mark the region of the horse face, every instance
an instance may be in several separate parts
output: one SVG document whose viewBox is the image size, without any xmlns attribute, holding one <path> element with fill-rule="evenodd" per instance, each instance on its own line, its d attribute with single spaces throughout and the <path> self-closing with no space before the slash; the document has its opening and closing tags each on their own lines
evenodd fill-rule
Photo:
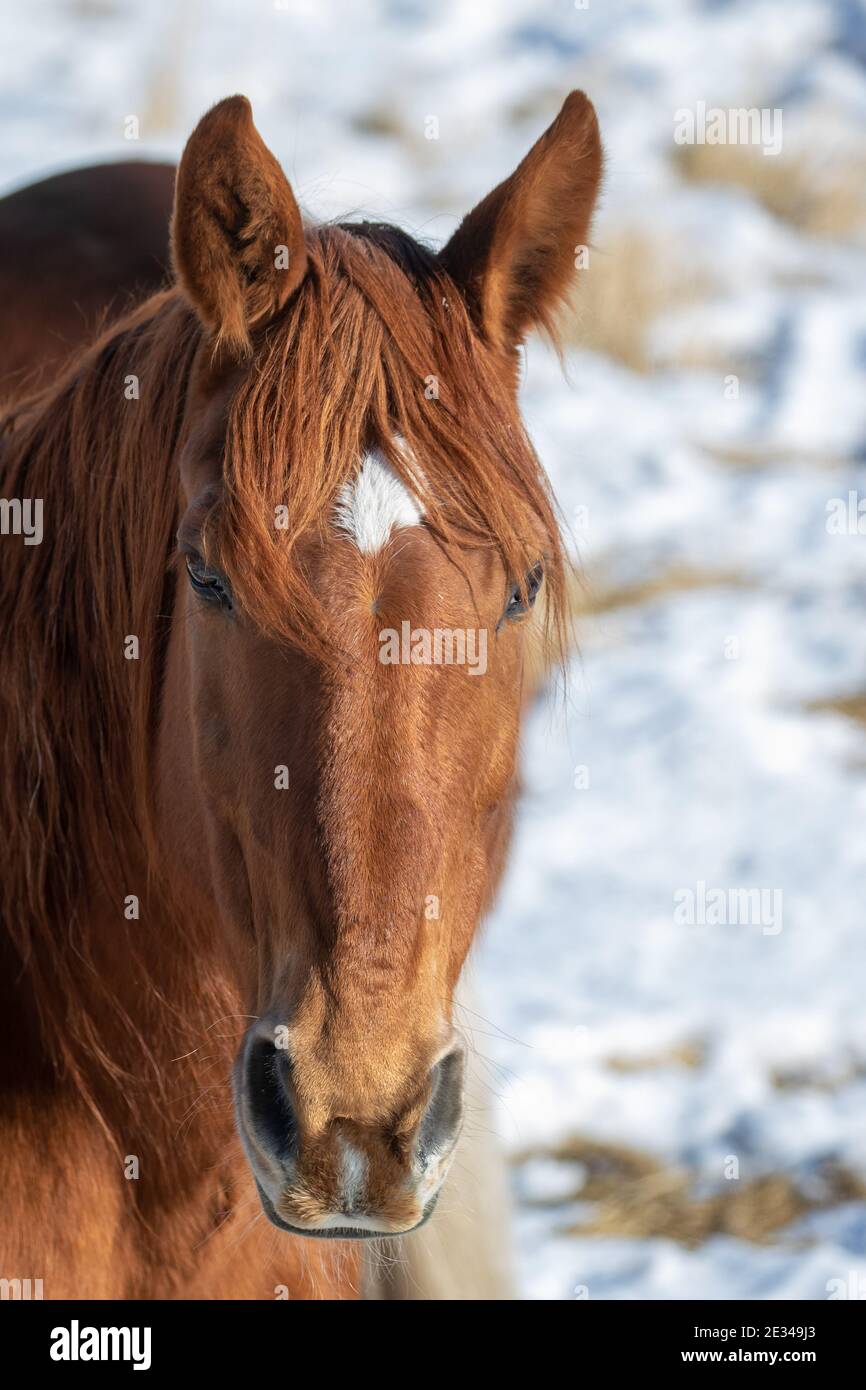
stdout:
<svg viewBox="0 0 866 1390">
<path fill-rule="evenodd" d="M 239 495 L 255 478 L 255 458 L 273 452 L 268 428 L 304 388 L 301 345 L 285 353 L 273 413 L 249 408 L 239 425 L 239 399 L 255 403 L 259 376 L 273 378 L 274 350 L 313 256 L 287 183 L 253 128 L 246 103 L 234 98 L 211 111 L 190 140 L 179 173 L 174 229 L 175 258 L 183 287 L 212 334 L 191 380 L 181 459 L 180 588 L 166 672 L 167 708 L 184 713 L 161 728 L 159 774 L 163 827 L 195 888 L 223 922 L 252 1018 L 233 1069 L 237 1123 L 265 1210 L 274 1224 L 300 1234 L 358 1236 L 409 1231 L 430 1213 L 462 1127 L 464 1048 L 452 1025 L 454 985 L 501 869 L 513 803 L 525 632 L 551 543 L 540 512 L 513 496 L 521 571 L 471 529 L 446 545 L 435 515 L 440 470 L 386 428 L 393 408 L 361 399 L 353 442 L 323 506 L 289 506 L 291 543 L 237 526 Z M 514 345 L 560 291 L 562 274 L 550 257 L 550 220 L 563 215 L 556 143 L 549 131 L 514 177 L 468 218 L 440 261 L 441 273 L 476 336 L 473 389 L 500 403 L 502 450 L 521 436 L 513 391 Z M 585 102 L 560 121 L 566 142 L 599 165 L 591 108 Z M 333 392 L 324 392 L 294 437 L 325 429 Z M 514 268 L 525 278 L 536 241 L 541 248 L 534 309 Z M 401 313 L 423 338 L 423 312 L 408 281 Z M 454 447 L 471 453 L 473 420 L 468 406 L 465 424 L 451 420 Z M 589 217 L 591 200 L 558 233 L 572 244 Z M 517 459 L 486 462 L 513 491 Z M 526 237 L 514 220 L 524 184 L 531 190 Z M 546 218 L 539 208 L 545 170 L 558 172 Z M 270 336 L 269 367 L 248 350 L 264 328 Z M 402 276 L 367 248 L 372 277 Z M 287 463 L 287 488 L 302 492 L 301 458 Z M 226 187 L 235 191 L 222 216 L 213 207 Z M 280 275 L 273 272 L 274 247 L 288 252 Z M 349 338 L 375 332 L 372 319 Z M 321 292 L 324 259 L 314 266 Z"/>
<path fill-rule="evenodd" d="M 193 768 L 196 820 L 210 852 L 203 872 L 212 880 L 220 914 L 250 953 L 249 1009 L 257 1016 L 238 1057 L 235 1080 L 239 1126 L 269 1214 L 295 1229 L 406 1230 L 421 1220 L 450 1160 L 461 1122 L 463 1051 L 452 1027 L 452 991 L 499 866 L 510 819 L 521 683 L 523 614 L 497 557 L 482 551 L 466 554 L 463 572 L 445 556 L 423 523 L 399 524 L 411 509 L 409 493 L 373 452 L 345 488 L 357 501 L 356 530 L 339 506 L 326 527 L 297 548 L 327 617 L 339 660 L 329 666 L 260 632 L 248 614 L 200 587 L 200 566 L 182 586 L 179 613 L 190 745 L 169 750 L 174 768 Z M 181 526 L 182 543 L 195 553 L 195 533 Z M 220 580 L 233 594 L 232 576 L 219 570 Z"/>
</svg>

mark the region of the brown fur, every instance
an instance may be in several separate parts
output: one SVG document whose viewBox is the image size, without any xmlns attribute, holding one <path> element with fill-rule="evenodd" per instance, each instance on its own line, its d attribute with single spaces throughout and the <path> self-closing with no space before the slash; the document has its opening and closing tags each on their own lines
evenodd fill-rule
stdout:
<svg viewBox="0 0 866 1390">
<path fill-rule="evenodd" d="M 154 292 L 169 280 L 170 263 L 167 227 L 173 200 L 175 170 L 168 165 L 139 161 L 73 170 L 45 179 L 0 199 L 0 300 L 4 330 L 0 339 L 0 402 L 37 387 L 95 332 L 107 317 L 127 310 L 137 297 Z"/>
<path fill-rule="evenodd" d="M 302 280 L 307 267 L 300 211 L 280 167 L 254 127 L 249 100 L 237 95 L 218 104 L 189 139 L 178 173 L 172 234 L 175 267 L 196 305 L 201 320 L 214 334 L 216 343 L 238 351 L 248 350 L 250 330 L 273 319 Z"/>
<path fill-rule="evenodd" d="M 577 251 L 586 245 L 602 167 L 602 152 L 594 109 L 584 92 L 572 92 L 556 119 L 509 178 L 496 187 L 465 219 L 443 252 L 442 261 L 449 274 L 464 286 L 473 315 L 488 339 L 508 356 L 531 329 L 543 328 L 555 338 L 557 310 L 572 281 Z"/>
<path fill-rule="evenodd" d="M 204 118 L 181 163 L 173 236 L 182 289 L 155 297 L 77 360 L 64 379 L 8 416 L 2 455 L 4 495 L 46 498 L 46 544 L 29 549 L 4 539 L 1 690 L 4 772 L 0 810 L 4 952 L 18 986 L 4 1011 L 3 1144 L 10 1163 L 4 1273 L 50 1272 L 47 1295 L 268 1297 L 272 1278 L 298 1296 L 348 1295 L 358 1286 L 355 1250 L 284 1239 L 263 1226 L 231 1122 L 227 1069 L 249 1016 L 291 1021 L 292 1095 L 302 1141 L 297 1173 L 278 1210 L 291 1225 L 317 1219 L 333 1205 L 340 1145 L 347 1140 L 367 1158 L 368 1201 L 391 1230 L 413 1225 L 421 1211 L 407 1181 L 431 1068 L 449 1040 L 451 995 L 470 941 L 499 877 L 510 826 L 522 664 L 520 623 L 497 632 L 506 589 L 544 554 L 554 635 L 560 629 L 565 567 L 546 484 L 518 419 L 501 326 L 489 348 L 477 322 L 478 300 L 439 260 L 394 229 L 318 227 L 303 234 L 289 186 L 252 127 L 247 104 L 235 97 Z M 328 527 L 335 494 L 371 443 L 378 443 L 407 480 L 417 459 L 428 524 L 367 557 Z M 457 668 L 381 667 L 375 634 L 405 616 L 417 626 L 485 626 L 495 658 L 482 681 Z M 242 621 L 204 610 L 170 562 L 179 514 L 181 537 L 230 575 Z M 544 242 L 536 275 L 539 322 L 568 287 L 564 261 L 552 262 Z M 533 219 L 519 256 L 484 253 L 502 285 L 532 263 Z M 422 912 L 428 894 L 441 898 L 444 915 L 432 931 Z M 275 765 L 291 767 L 290 792 L 274 791 Z M 139 1155 L 142 1177 L 126 1181 L 121 1161 Z M 127 894 L 141 897 L 140 921 L 122 915 Z M 139 636 L 140 660 L 123 659 L 126 635 Z M 289 246 L 288 268 L 275 270 L 273 246 Z M 430 374 L 441 382 L 437 402 L 423 396 Z M 273 528 L 274 506 L 288 508 L 288 527 Z M 123 395 L 130 375 L 141 382 L 141 400 Z"/>
</svg>

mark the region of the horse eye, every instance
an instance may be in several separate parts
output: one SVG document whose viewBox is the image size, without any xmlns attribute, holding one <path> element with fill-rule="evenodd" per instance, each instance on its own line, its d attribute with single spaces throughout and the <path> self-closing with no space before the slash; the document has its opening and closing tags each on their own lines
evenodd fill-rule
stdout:
<svg viewBox="0 0 866 1390">
<path fill-rule="evenodd" d="M 186 568 L 191 585 L 195 591 L 207 600 L 219 602 L 224 608 L 231 609 L 232 605 L 228 583 L 224 576 L 207 568 L 202 558 L 196 554 L 188 554 L 186 560 Z"/>
<path fill-rule="evenodd" d="M 525 597 L 521 597 L 521 585 L 513 585 L 505 613 L 505 618 L 512 618 L 528 612 L 534 605 L 543 580 L 543 566 L 540 561 L 527 575 L 524 582 Z"/>
</svg>

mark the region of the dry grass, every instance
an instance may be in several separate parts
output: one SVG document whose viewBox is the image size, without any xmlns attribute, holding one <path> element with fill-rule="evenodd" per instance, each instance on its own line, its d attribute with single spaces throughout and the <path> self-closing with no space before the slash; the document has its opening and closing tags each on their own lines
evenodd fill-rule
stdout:
<svg viewBox="0 0 866 1390">
<path fill-rule="evenodd" d="M 752 444 L 720 444 L 697 438 L 692 442 L 716 462 L 733 470 L 744 471 L 786 468 L 803 465 L 820 470 L 838 469 L 851 461 L 841 456 L 825 453 L 818 454 L 810 451 L 790 449 L 783 451 Z"/>
<path fill-rule="evenodd" d="M 632 584 L 606 585 L 601 577 L 584 584 L 575 579 L 571 608 L 576 618 L 605 614 L 650 603 L 661 597 L 714 588 L 748 588 L 747 580 L 733 571 L 704 571 L 684 565 L 674 565 L 659 573 Z"/>
<path fill-rule="evenodd" d="M 397 146 L 412 163 L 425 170 L 442 163 L 443 141 L 426 137 L 424 120 L 407 110 L 403 102 L 383 101 L 373 103 L 351 116 L 351 124 L 354 131 L 362 135 Z M 432 190 L 429 194 L 433 206 L 440 204 L 443 209 L 453 210 L 449 199 L 441 204 L 441 193 Z"/>
<path fill-rule="evenodd" d="M 774 1088 L 785 1092 L 813 1091 L 825 1094 L 833 1094 L 852 1084 L 862 1082 L 866 1077 L 866 1058 L 851 1059 L 848 1065 L 834 1072 L 822 1072 L 807 1067 L 778 1069 L 771 1073 L 770 1080 Z"/>
<path fill-rule="evenodd" d="M 393 106 L 385 104 L 378 105 L 374 104 L 353 116 L 351 122 L 354 130 L 361 134 L 389 140 L 404 141 L 408 139 L 408 132 L 402 118 Z"/>
<path fill-rule="evenodd" d="M 566 1228 L 569 1234 L 588 1234 L 640 1238 L 660 1237 L 670 1239 L 689 1248 L 695 1248 L 712 1236 L 722 1234 L 759 1244 L 765 1243 L 778 1231 L 806 1214 L 812 1206 L 797 1190 L 792 1181 L 784 1175 L 772 1175 L 744 1183 L 728 1183 L 730 1190 L 703 1197 L 693 1196 L 690 1176 L 678 1170 L 660 1170 L 626 1186 L 599 1203 L 596 1211 L 588 1222 Z"/>
<path fill-rule="evenodd" d="M 605 1059 L 605 1064 L 609 1069 L 622 1074 L 632 1074 L 658 1070 L 671 1067 L 683 1067 L 696 1070 L 701 1068 L 706 1060 L 706 1044 L 698 1039 L 680 1043 L 659 1053 L 635 1055 L 615 1054 Z"/>
<path fill-rule="evenodd" d="M 587 267 L 575 271 L 576 285 L 572 307 L 563 320 L 563 338 L 568 346 L 577 346 L 610 356 L 632 370 L 643 373 L 651 372 L 655 364 L 650 342 L 650 329 L 655 320 L 663 313 L 706 297 L 713 289 L 705 274 L 685 269 L 673 246 L 666 250 L 646 235 L 626 230 L 608 238 L 601 247 L 591 247 Z M 698 365 L 697 360 L 707 353 L 706 345 L 696 342 L 684 351 L 689 363 L 677 361 L 679 365 Z"/>
<path fill-rule="evenodd" d="M 804 1192 L 788 1174 L 771 1174 L 748 1180 L 731 1180 L 712 1193 L 697 1193 L 695 1174 L 685 1169 L 665 1167 L 651 1156 L 625 1146 L 602 1143 L 575 1135 L 550 1152 L 522 1154 L 519 1163 L 541 1157 L 579 1166 L 580 1172 L 571 1199 L 594 1205 L 588 1219 L 565 1227 L 564 1234 L 669 1239 L 693 1249 L 715 1235 L 725 1235 L 759 1244 L 771 1243 L 778 1232 L 810 1212 L 866 1197 L 866 1183 L 856 1174 L 835 1164 L 826 1166 L 814 1191 Z"/>
<path fill-rule="evenodd" d="M 681 174 L 690 181 L 729 184 L 745 190 L 775 216 L 807 234 L 837 240 L 866 240 L 866 158 L 852 161 L 844 167 L 801 158 L 766 157 L 756 147 L 737 144 L 717 145 L 695 145 L 678 146 L 674 159 Z"/>
<path fill-rule="evenodd" d="M 833 712 L 841 714 L 861 724 L 866 725 L 866 693 L 856 693 L 845 696 L 830 697 L 809 702 L 805 705 L 805 709 L 810 712 Z"/>
<path fill-rule="evenodd" d="M 581 620 L 635 607 L 652 602 L 661 597 L 713 588 L 748 588 L 748 582 L 733 571 L 705 571 L 677 564 L 651 577 L 629 584 L 608 584 L 600 574 L 590 581 L 576 571 L 572 574 L 569 587 L 569 611 L 575 626 L 575 636 L 579 638 Z M 525 681 L 526 699 L 531 700 L 542 690 L 551 672 L 546 646 L 541 637 L 544 621 L 544 591 L 543 589 L 532 626 L 527 634 Z"/>
</svg>

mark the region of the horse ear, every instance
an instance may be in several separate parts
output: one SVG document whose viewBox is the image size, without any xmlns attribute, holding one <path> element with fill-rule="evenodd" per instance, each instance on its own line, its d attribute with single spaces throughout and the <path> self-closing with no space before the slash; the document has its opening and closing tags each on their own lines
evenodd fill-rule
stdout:
<svg viewBox="0 0 866 1390">
<path fill-rule="evenodd" d="M 573 282 L 577 256 L 585 246 L 602 171 L 602 149 L 594 107 L 583 91 L 570 93 L 555 121 L 535 144 L 511 176 L 501 183 L 466 217 L 440 254 L 440 263 L 464 293 L 476 322 L 487 340 L 510 354 L 531 329 L 541 327 L 553 333 L 555 314 Z"/>
<path fill-rule="evenodd" d="M 292 190 L 277 160 L 263 142 L 253 122 L 250 102 L 243 96 L 233 96 L 218 103 L 201 120 L 188 140 L 178 168 L 172 224 L 172 256 L 177 279 L 205 326 L 214 334 L 216 341 L 242 354 L 249 349 L 250 329 L 263 326 L 277 314 L 304 278 L 307 260 L 301 215 Z"/>
</svg>

